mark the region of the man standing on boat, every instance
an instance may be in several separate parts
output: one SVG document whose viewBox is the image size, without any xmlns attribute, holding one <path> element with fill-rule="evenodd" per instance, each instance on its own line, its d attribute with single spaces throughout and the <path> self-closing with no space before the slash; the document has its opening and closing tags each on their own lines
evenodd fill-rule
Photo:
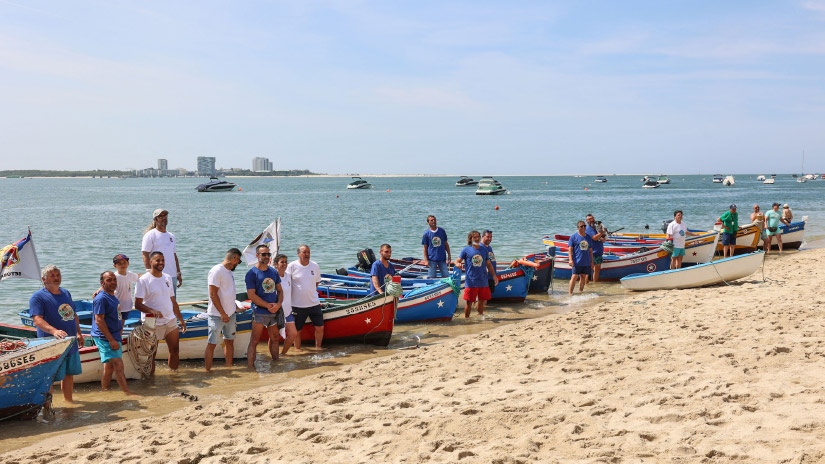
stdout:
<svg viewBox="0 0 825 464">
<path fill-rule="evenodd" d="M 573 295 L 574 288 L 577 280 L 580 282 L 580 292 L 582 294 L 592 268 L 593 258 L 593 241 L 586 233 L 586 225 L 584 221 L 578 221 L 577 226 L 577 232 L 571 235 L 568 242 L 568 263 L 571 268 L 571 279 L 569 285 L 569 295 Z"/>
<path fill-rule="evenodd" d="M 285 327 L 285 316 L 282 308 L 284 297 L 281 275 L 270 265 L 271 259 L 271 252 L 268 245 L 263 244 L 256 247 L 256 253 L 257 263 L 247 273 L 245 277 L 246 290 L 252 304 L 253 317 L 252 332 L 247 350 L 248 367 L 254 369 L 254 363 L 256 358 L 257 346 L 264 331 L 268 333 L 268 347 L 273 360 L 279 360 L 279 329 Z"/>
<path fill-rule="evenodd" d="M 681 210 L 674 211 L 674 220 L 668 226 L 666 233 L 666 240 L 671 241 L 673 245 L 673 250 L 671 254 L 671 258 L 670 269 L 680 269 L 685 255 L 686 236 L 692 236 L 699 235 L 698 233 L 690 232 L 687 225 L 682 222 L 683 214 Z"/>
<path fill-rule="evenodd" d="M 179 363 L 179 346 L 180 330 L 186 331 L 186 324 L 181 313 L 174 294 L 171 276 L 163 273 L 165 262 L 163 253 L 159 251 L 151 252 L 149 262 L 150 270 L 139 278 L 135 295 L 135 308 L 143 313 L 142 318 L 145 322 L 147 317 L 155 317 L 155 335 L 158 340 L 165 340 L 169 354 L 168 365 L 172 371 L 177 371 Z M 176 317 L 180 324 L 181 330 L 177 327 Z M 154 358 L 152 364 L 152 372 L 154 372 Z"/>
<path fill-rule="evenodd" d="M 767 212 L 765 215 L 765 237 L 763 241 L 763 249 L 767 255 L 771 250 L 773 237 L 775 237 L 780 254 L 783 248 L 781 237 L 781 227 L 783 224 L 783 219 L 782 215 L 779 211 L 779 203 L 775 202 L 772 206 L 772 210 Z"/>
<path fill-rule="evenodd" d="M 586 217 L 586 221 L 587 225 L 585 233 L 590 237 L 593 245 L 593 283 L 598 282 L 601 266 L 603 261 L 604 243 L 606 239 L 606 233 L 601 230 L 601 228 L 597 227 L 596 220 L 592 214 L 588 214 Z"/>
<path fill-rule="evenodd" d="M 463 297 L 466 302 L 465 311 L 465 318 L 469 318 L 472 311 L 473 304 L 478 300 L 478 314 L 482 316 L 487 302 L 491 299 L 491 293 L 488 283 L 488 275 L 494 275 L 494 285 L 498 283 L 497 278 L 486 247 L 481 245 L 481 237 L 478 231 L 473 230 L 468 233 L 467 243 L 456 262 L 456 266 L 465 271 L 465 288 Z"/>
<path fill-rule="evenodd" d="M 323 314 L 318 296 L 317 287 L 321 280 L 320 271 L 318 264 L 310 260 L 310 249 L 308 245 L 303 244 L 298 247 L 298 259 L 289 264 L 286 271 L 292 276 L 292 289 L 291 302 L 298 335 L 295 342 L 296 351 L 301 349 L 301 337 L 300 333 L 308 317 L 314 327 L 314 337 L 316 349 L 321 349 L 324 332 L 324 323 Z"/>
<path fill-rule="evenodd" d="M 60 339 L 73 336 L 77 336 L 77 343 L 72 344 L 64 360 L 55 375 L 54 382 L 60 382 L 64 398 L 67 403 L 73 403 L 73 389 L 74 383 L 73 376 L 82 374 L 82 370 L 78 346 L 83 346 L 85 341 L 79 326 L 79 320 L 75 311 L 75 305 L 69 292 L 61 287 L 62 277 L 59 268 L 53 265 L 46 265 L 41 272 L 41 277 L 44 287 L 33 294 L 29 301 L 30 312 L 38 337 L 54 337 Z"/>
<path fill-rule="evenodd" d="M 368 296 L 385 293 L 387 283 L 395 274 L 395 268 L 389 261 L 392 251 L 390 245 L 385 243 L 381 245 L 379 253 L 380 259 L 373 263 L 370 273 L 370 284 Z"/>
<path fill-rule="evenodd" d="M 432 278 L 436 277 L 436 271 L 440 272 L 442 278 L 449 277 L 449 263 L 451 260 L 451 253 L 445 230 L 437 226 L 437 221 L 435 215 L 429 215 L 427 218 L 428 228 L 423 235 L 422 240 L 424 258 L 423 265 L 428 266 L 428 278 Z"/>
<path fill-rule="evenodd" d="M 492 231 L 488 229 L 483 232 L 481 238 L 481 245 L 486 248 L 494 272 L 488 275 L 488 286 L 490 290 L 491 294 L 494 292 L 497 281 L 496 273 L 495 271 L 497 268 L 497 264 L 493 250 L 491 246 L 492 238 Z"/>
<path fill-rule="evenodd" d="M 738 223 L 738 216 L 736 204 L 731 204 L 728 211 L 719 217 L 718 220 L 722 222 L 723 228 L 722 242 L 723 248 L 723 257 L 731 257 L 735 254 L 736 238 L 737 232 L 739 228 Z"/>
<path fill-rule="evenodd" d="M 163 272 L 171 278 L 173 287 L 173 292 L 176 297 L 177 288 L 182 286 L 182 278 L 179 261 L 176 252 L 176 240 L 174 235 L 167 231 L 168 215 L 168 211 L 163 209 L 156 209 L 153 213 L 153 222 L 149 225 L 144 234 L 141 247 L 145 269 L 149 272 L 151 268 L 150 263 L 150 255 L 154 252 L 161 252 L 164 256 L 165 266 Z"/>
<path fill-rule="evenodd" d="M 242 252 L 236 248 L 231 248 L 226 253 L 223 262 L 211 268 L 207 276 L 209 297 L 207 310 L 208 322 L 207 326 L 208 330 L 207 343 L 204 354 L 205 370 L 210 373 L 213 363 L 214 351 L 222 336 L 224 344 L 225 366 L 231 368 L 234 357 L 234 340 L 236 333 L 236 287 L 233 272 L 241 261 Z"/>
<path fill-rule="evenodd" d="M 123 393 L 130 397 L 138 397 L 129 390 L 124 372 L 124 364 L 122 358 L 122 331 L 123 323 L 119 307 L 120 303 L 115 293 L 118 286 L 118 281 L 113 271 L 104 271 L 100 276 L 101 291 L 95 297 L 92 304 L 94 316 L 90 335 L 98 349 L 103 367 L 103 373 L 101 377 L 101 386 L 104 391 L 110 390 L 112 377 L 114 376 Z"/>
</svg>

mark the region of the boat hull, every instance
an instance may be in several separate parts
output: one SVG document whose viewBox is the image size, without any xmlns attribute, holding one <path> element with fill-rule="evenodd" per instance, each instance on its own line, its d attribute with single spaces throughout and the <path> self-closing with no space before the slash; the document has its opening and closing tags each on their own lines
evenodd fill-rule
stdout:
<svg viewBox="0 0 825 464">
<path fill-rule="evenodd" d="M 710 232 L 697 237 L 691 237 L 686 240 L 683 263 L 690 264 L 706 263 L 712 259 L 716 251 L 718 236 L 717 232 Z M 640 235 L 636 238 L 628 235 L 620 237 L 611 237 L 611 241 L 605 242 L 604 253 L 620 254 L 628 254 L 641 252 L 659 247 L 665 241 L 664 236 L 659 239 L 645 238 Z M 557 235 L 553 238 L 545 236 L 543 240 L 544 244 L 549 247 L 553 246 L 561 252 L 567 252 L 569 236 Z"/>
<path fill-rule="evenodd" d="M 804 242 L 804 235 L 807 222 L 808 216 L 804 216 L 802 222 L 795 222 L 788 225 L 781 226 L 783 249 L 799 249 Z M 758 241 L 758 248 L 764 249 L 764 243 L 760 233 L 760 237 Z M 774 239 L 771 248 L 773 250 L 778 250 L 778 245 Z"/>
<path fill-rule="evenodd" d="M 64 339 L 56 339 L 46 338 L 29 340 L 29 347 L 0 355 L 0 419 L 13 418 L 24 420 L 35 418 L 43 405 L 49 397 L 49 391 L 56 372 L 66 355 L 70 347 L 75 341 L 74 336 Z"/>
<path fill-rule="evenodd" d="M 669 268 L 670 258 L 670 254 L 663 250 L 656 249 L 648 252 L 626 255 L 619 257 L 606 255 L 600 270 L 599 281 L 617 281 L 624 277 L 632 274 L 643 273 L 647 274 Z M 570 279 L 572 275 L 572 270 L 569 264 L 567 254 L 560 254 L 555 259 L 555 263 L 554 278 L 565 279 Z"/>
<path fill-rule="evenodd" d="M 752 275 L 762 264 L 764 257 L 764 252 L 755 252 L 748 254 L 724 259 L 717 261 L 675 270 L 670 270 L 643 275 L 632 275 L 621 279 L 621 285 L 627 289 L 637 291 L 693 288 L 717 284 L 724 282 L 729 282 Z"/>
</svg>

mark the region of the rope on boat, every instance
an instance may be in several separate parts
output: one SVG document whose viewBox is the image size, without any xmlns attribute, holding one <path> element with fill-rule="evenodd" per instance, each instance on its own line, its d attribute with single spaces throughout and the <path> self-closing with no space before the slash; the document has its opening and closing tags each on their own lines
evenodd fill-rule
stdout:
<svg viewBox="0 0 825 464">
<path fill-rule="evenodd" d="M 20 350 L 28 347 L 28 339 L 11 339 L 5 338 L 0 340 L 0 354 L 4 354 Z"/>
<path fill-rule="evenodd" d="M 401 284 L 391 281 L 386 283 L 385 289 L 385 293 L 394 297 L 401 297 L 403 293 L 403 289 Z"/>
<path fill-rule="evenodd" d="M 142 378 L 147 378 L 151 375 L 153 362 L 158 346 L 158 342 L 153 329 L 149 329 L 143 323 L 133 329 L 129 335 L 128 341 L 129 347 L 129 355 L 135 368 L 140 372 Z"/>
</svg>

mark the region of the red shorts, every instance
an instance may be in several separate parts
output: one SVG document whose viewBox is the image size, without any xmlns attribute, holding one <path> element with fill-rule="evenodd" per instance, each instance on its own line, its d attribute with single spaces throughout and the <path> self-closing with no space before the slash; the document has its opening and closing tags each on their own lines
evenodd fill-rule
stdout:
<svg viewBox="0 0 825 464">
<path fill-rule="evenodd" d="M 469 302 L 475 302 L 476 300 L 480 300 L 489 301 L 491 298 L 491 292 L 489 287 L 477 287 L 473 288 L 465 287 L 463 299 Z"/>
</svg>

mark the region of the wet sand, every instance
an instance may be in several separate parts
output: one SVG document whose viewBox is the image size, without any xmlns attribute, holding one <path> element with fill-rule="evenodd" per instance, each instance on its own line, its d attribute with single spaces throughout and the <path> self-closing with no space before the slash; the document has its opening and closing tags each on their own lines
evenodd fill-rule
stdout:
<svg viewBox="0 0 825 464">
<path fill-rule="evenodd" d="M 569 461 L 608 462 L 820 462 L 825 460 L 825 385 L 825 271 L 822 266 L 825 250 L 813 250 L 767 259 L 763 281 L 761 272 L 729 286 L 632 294 L 607 300 L 575 296 L 568 312 L 545 306 L 550 315 L 509 324 L 494 322 L 481 333 L 443 335 L 433 328 L 424 340 L 450 338 L 414 350 L 386 351 L 392 354 L 294 378 L 267 374 L 267 386 L 183 408 L 168 415 L 100 425 L 58 440 L 63 445 L 13 451 L 0 456 L 0 462 L 74 462 L 80 460 L 132 460 L 152 462 L 458 462 L 546 462 Z M 531 311 L 530 304 L 514 310 L 515 320 Z M 457 332 L 474 325 L 457 321 Z"/>
</svg>

